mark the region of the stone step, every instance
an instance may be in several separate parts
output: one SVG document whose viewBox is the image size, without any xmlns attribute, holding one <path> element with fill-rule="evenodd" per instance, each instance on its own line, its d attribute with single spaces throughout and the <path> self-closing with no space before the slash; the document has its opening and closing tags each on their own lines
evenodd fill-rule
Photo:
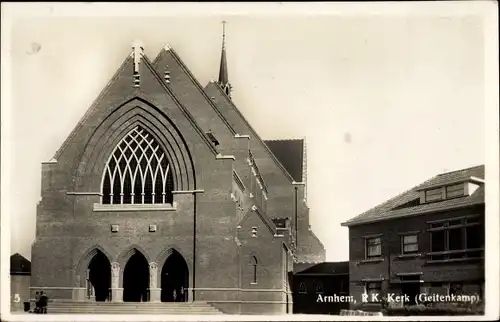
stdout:
<svg viewBox="0 0 500 322">
<path fill-rule="evenodd" d="M 119 303 L 107 302 L 82 302 L 60 301 L 50 302 L 47 308 L 48 314 L 163 314 L 168 315 L 173 314 L 196 315 L 205 315 L 224 314 L 206 302 L 184 302 L 180 303 L 172 302 L 147 302 L 143 303 L 133 302 L 123 302 Z"/>
<path fill-rule="evenodd" d="M 81 302 L 63 303 L 59 303 L 55 302 L 53 303 L 49 303 L 49 306 L 65 307 L 72 306 L 85 306 L 114 307 L 169 307 L 205 307 L 210 305 L 206 303 L 187 303 L 183 304 L 177 303 L 121 303 L 99 302 L 95 303 L 89 302 Z"/>
<path fill-rule="evenodd" d="M 67 312 L 84 313 L 84 312 L 91 313 L 103 313 L 126 314 L 144 313 L 149 314 L 194 314 L 201 313 L 199 314 L 209 313 L 220 314 L 220 311 L 210 310 L 174 310 L 176 309 L 168 310 L 96 310 L 89 308 L 85 309 L 79 308 L 71 308 L 63 309 L 49 308 L 46 310 L 50 313 L 63 313 Z"/>
<path fill-rule="evenodd" d="M 217 311 L 200 311 L 196 310 L 190 311 L 179 311 L 175 310 L 161 311 L 132 310 L 128 311 L 118 310 L 114 311 L 108 310 L 91 310 L 71 309 L 61 310 L 47 309 L 48 314 L 118 314 L 126 314 L 130 315 L 139 314 L 164 315 L 219 315 L 224 313 Z"/>
</svg>

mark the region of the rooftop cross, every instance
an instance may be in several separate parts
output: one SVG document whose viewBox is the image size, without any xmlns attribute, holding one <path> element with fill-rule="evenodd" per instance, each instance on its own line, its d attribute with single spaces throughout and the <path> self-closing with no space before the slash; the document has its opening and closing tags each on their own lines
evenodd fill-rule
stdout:
<svg viewBox="0 0 500 322">
<path fill-rule="evenodd" d="M 222 21 L 223 31 L 223 36 L 222 34 L 223 42 L 223 48 L 225 48 L 225 24 L 228 23 L 224 20 Z"/>
</svg>

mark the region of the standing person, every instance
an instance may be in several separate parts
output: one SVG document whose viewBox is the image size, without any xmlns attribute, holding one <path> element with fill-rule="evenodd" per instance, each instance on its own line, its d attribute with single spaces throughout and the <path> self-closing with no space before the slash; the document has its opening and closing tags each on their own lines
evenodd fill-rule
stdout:
<svg viewBox="0 0 500 322">
<path fill-rule="evenodd" d="M 185 287 L 181 286 L 180 293 L 180 301 L 183 302 L 185 301 L 184 296 L 184 288 Z"/>
<path fill-rule="evenodd" d="M 48 298 L 46 294 L 42 291 L 40 294 L 40 307 L 41 313 L 46 314 L 47 312 Z"/>
<path fill-rule="evenodd" d="M 35 306 L 34 313 L 39 313 L 40 303 L 40 297 L 39 292 L 36 292 L 35 297 Z"/>
<path fill-rule="evenodd" d="M 176 289 L 174 289 L 173 292 L 173 301 L 176 302 L 177 294 Z"/>
</svg>

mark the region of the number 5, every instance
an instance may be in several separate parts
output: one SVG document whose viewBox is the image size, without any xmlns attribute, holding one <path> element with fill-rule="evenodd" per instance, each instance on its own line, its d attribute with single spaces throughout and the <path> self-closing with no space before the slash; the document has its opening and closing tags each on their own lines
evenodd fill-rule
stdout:
<svg viewBox="0 0 500 322">
<path fill-rule="evenodd" d="M 20 302 L 21 298 L 20 300 L 20 296 L 17 292 L 14 296 L 14 302 L 16 303 Z"/>
</svg>

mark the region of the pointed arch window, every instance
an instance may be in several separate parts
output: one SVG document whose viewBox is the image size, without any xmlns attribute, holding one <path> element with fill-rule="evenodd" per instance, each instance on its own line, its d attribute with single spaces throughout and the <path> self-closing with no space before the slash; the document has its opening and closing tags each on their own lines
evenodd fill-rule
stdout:
<svg viewBox="0 0 500 322">
<path fill-rule="evenodd" d="M 105 167 L 102 179 L 102 204 L 173 204 L 173 179 L 170 166 L 165 153 L 162 148 L 154 138 L 142 126 L 137 126 L 126 135 L 117 145 L 109 158 Z"/>
<path fill-rule="evenodd" d="M 251 259 L 252 271 L 252 284 L 257 284 L 257 274 L 258 262 L 256 257 L 254 256 L 253 255 Z"/>
<path fill-rule="evenodd" d="M 307 294 L 307 290 L 306 285 L 302 282 L 301 281 L 299 288 L 299 293 L 302 294 Z"/>
<path fill-rule="evenodd" d="M 321 282 L 318 282 L 316 289 L 316 293 L 319 294 L 323 294 L 323 286 Z"/>
</svg>

